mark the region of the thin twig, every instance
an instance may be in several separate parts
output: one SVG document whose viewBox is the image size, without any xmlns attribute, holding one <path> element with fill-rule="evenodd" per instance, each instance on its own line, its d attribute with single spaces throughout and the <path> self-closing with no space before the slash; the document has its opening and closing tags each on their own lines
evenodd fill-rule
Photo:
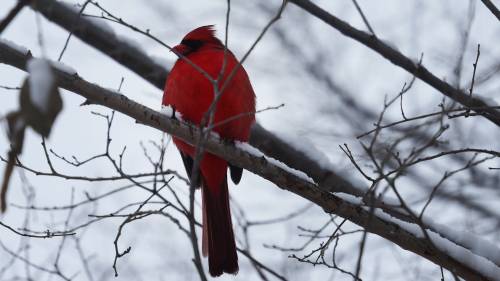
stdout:
<svg viewBox="0 0 500 281">
<path fill-rule="evenodd" d="M 62 232 L 46 230 L 43 235 L 30 234 L 18 231 L 6 224 L 0 221 L 0 226 L 4 227 L 5 228 L 18 235 L 26 237 L 35 238 L 43 238 L 43 239 L 56 237 L 60 237 L 72 235 L 75 235 L 75 232 Z"/>
<path fill-rule="evenodd" d="M 477 47 L 477 53 L 475 62 L 473 64 L 473 73 L 471 81 L 471 85 L 469 89 L 469 96 L 471 96 L 472 97 L 474 85 L 475 78 L 477 65 L 478 64 L 478 60 L 480 56 L 480 44 L 478 44 Z"/>
<path fill-rule="evenodd" d="M 352 0 L 357 10 L 361 16 L 365 24 L 373 36 L 377 36 L 376 35 L 373 29 L 369 23 L 361 8 L 357 2 L 356 0 Z"/>
<path fill-rule="evenodd" d="M 86 7 L 89 3 L 90 1 L 88 0 L 84 2 L 84 3 L 81 7 L 78 13 L 78 16 L 74 19 L 74 23 L 72 25 L 71 30 L 68 35 L 68 36 L 65 41 L 64 45 L 59 55 L 58 60 L 60 62 L 66 50 L 70 40 L 77 25 L 80 20 L 82 14 Z"/>
</svg>

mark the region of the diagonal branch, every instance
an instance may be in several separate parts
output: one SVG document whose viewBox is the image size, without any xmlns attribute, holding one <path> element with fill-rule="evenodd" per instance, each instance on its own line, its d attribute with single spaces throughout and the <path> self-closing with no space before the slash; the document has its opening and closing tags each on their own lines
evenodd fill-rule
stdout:
<svg viewBox="0 0 500 281">
<path fill-rule="evenodd" d="M 500 111 L 492 107 L 483 100 L 477 97 L 472 97 L 463 91 L 454 87 L 437 77 L 421 64 L 409 58 L 385 42 L 370 34 L 353 27 L 346 22 L 325 11 L 315 4 L 308 0 L 290 0 L 290 1 L 324 22 L 341 32 L 342 34 L 355 40 L 361 43 L 384 57 L 394 64 L 404 69 L 417 77 L 449 98 L 473 110 L 478 114 L 489 120 L 500 127 Z"/>
<path fill-rule="evenodd" d="M 500 21 L 500 11 L 494 4 L 491 0 L 481 0 L 486 7 L 491 11 L 496 18 Z"/>
<path fill-rule="evenodd" d="M 88 18 L 83 17 L 76 21 L 79 16 L 78 11 L 63 3 L 52 0 L 37 0 L 38 4 L 32 7 L 49 20 L 57 24 L 83 41 L 102 52 L 148 81 L 159 89 L 163 91 L 165 80 L 169 72 L 165 67 L 154 62 L 150 57 L 127 42 L 121 39 L 112 32 L 100 26 Z M 289 166 L 304 172 L 315 180 L 320 186 L 330 191 L 339 191 L 359 196 L 363 194 L 363 189 L 357 188 L 346 179 L 332 171 L 324 168 L 304 153 L 298 150 L 261 126 L 257 122 L 253 127 L 249 142 L 267 155 L 277 159 Z M 337 189 L 332 190 L 333 186 Z"/>
<path fill-rule="evenodd" d="M 302 197 L 323 208 L 324 212 L 336 214 L 364 228 L 369 232 L 379 235 L 407 250 L 417 254 L 451 271 L 468 280 L 495 280 L 500 274 L 500 267 L 485 257 L 476 254 L 471 250 L 462 247 L 446 238 L 445 234 L 434 231 L 427 231 L 433 241 L 426 239 L 417 225 L 401 221 L 380 209 L 364 205 L 362 201 L 354 197 L 331 193 L 320 188 L 304 175 L 277 164 L 272 160 L 244 145 L 231 145 L 212 135 L 206 142 L 206 150 L 219 156 L 270 181 L 279 187 Z M 102 105 L 125 114 L 140 123 L 173 135 L 191 144 L 195 143 L 199 134 L 198 128 L 168 117 L 133 101 L 121 94 L 88 82 L 73 73 L 65 72 L 55 68 L 54 72 L 61 87 L 82 96 L 93 103 Z M 0 62 L 25 70 L 27 61 L 32 58 L 31 53 L 24 53 L 0 42 Z M 483 268 L 475 268 L 480 263 Z"/>
<path fill-rule="evenodd" d="M 51 0 L 37 0 L 32 4 L 32 8 L 38 11 L 45 17 L 64 28 L 80 39 L 105 53 L 119 63 L 135 72 L 141 72 L 140 76 L 144 77 L 148 81 L 159 88 L 163 88 L 166 76 L 168 75 L 168 71 L 140 50 L 120 38 L 111 30 L 104 28 L 95 21 L 79 16 L 80 11 L 67 4 Z"/>
<path fill-rule="evenodd" d="M 0 22 L 0 35 L 5 29 L 12 21 L 18 14 L 27 3 L 28 5 L 28 1 L 26 0 L 21 0 L 17 2 L 17 3 L 10 11 L 5 18 L 1 21 Z"/>
</svg>

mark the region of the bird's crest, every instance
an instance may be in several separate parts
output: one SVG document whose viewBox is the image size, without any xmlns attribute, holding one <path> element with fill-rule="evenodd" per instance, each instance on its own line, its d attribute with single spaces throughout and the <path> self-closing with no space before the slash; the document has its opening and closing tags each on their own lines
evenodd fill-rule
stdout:
<svg viewBox="0 0 500 281">
<path fill-rule="evenodd" d="M 221 41 L 216 37 L 215 32 L 216 34 L 215 26 L 213 25 L 205 25 L 207 26 L 202 26 L 195 29 L 188 33 L 183 39 L 184 40 L 197 40 L 208 43 L 220 44 L 222 45 Z"/>
</svg>

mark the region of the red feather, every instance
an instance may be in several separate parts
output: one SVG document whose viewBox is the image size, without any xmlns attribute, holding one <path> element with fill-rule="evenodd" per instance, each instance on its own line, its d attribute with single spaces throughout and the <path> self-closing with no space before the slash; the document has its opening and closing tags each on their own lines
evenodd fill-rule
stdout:
<svg viewBox="0 0 500 281">
<path fill-rule="evenodd" d="M 231 220 L 227 182 L 227 175 L 228 163 L 223 159 L 209 153 L 204 153 L 200 165 L 201 178 L 203 197 L 203 218 L 204 250 L 208 250 L 209 270 L 212 276 L 220 276 L 223 272 L 232 273 L 238 272 L 237 254 Z M 208 79 L 191 65 L 183 59 L 178 59 L 167 79 L 162 104 L 170 106 L 182 114 L 182 119 L 195 124 L 200 124 L 203 117 L 213 100 L 214 96 L 213 85 Z M 247 74 L 243 67 L 240 65 L 224 90 L 215 110 L 214 124 L 237 116 L 239 117 L 212 129 L 225 139 L 243 141 L 248 141 L 251 127 L 255 120 L 253 113 L 255 112 L 255 96 Z M 202 26 L 188 33 L 174 50 L 183 55 L 206 72 L 212 78 L 217 78 L 222 68 L 224 57 L 226 55 L 226 64 L 222 81 L 219 85 L 223 85 L 234 68 L 238 66 L 238 61 L 229 50 L 224 54 L 224 47 L 220 40 L 216 38 L 213 26 Z M 174 137 L 174 142 L 183 155 L 194 158 L 195 148 L 188 144 Z"/>
</svg>

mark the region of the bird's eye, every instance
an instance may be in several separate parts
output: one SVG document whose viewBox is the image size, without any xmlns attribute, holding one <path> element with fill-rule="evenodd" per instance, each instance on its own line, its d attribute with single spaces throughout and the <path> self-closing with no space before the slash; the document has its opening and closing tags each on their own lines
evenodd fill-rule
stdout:
<svg viewBox="0 0 500 281">
<path fill-rule="evenodd" d="M 181 45 L 182 44 L 188 47 L 193 50 L 197 50 L 199 48 L 203 45 L 203 42 L 200 40 L 185 39 L 181 41 Z"/>
</svg>

